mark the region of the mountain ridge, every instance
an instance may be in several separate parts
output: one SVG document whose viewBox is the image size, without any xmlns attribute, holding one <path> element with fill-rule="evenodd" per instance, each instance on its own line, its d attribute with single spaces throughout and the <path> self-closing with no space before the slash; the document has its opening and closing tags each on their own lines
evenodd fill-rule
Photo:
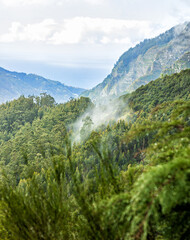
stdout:
<svg viewBox="0 0 190 240">
<path fill-rule="evenodd" d="M 190 51 L 190 22 L 185 22 L 185 23 L 175 26 L 167 31 L 154 38 L 150 39 L 146 39 L 132 48 L 122 54 L 109 75 L 103 80 L 103 82 L 93 88 L 82 93 L 82 96 L 89 97 L 93 100 L 97 100 L 101 98 L 112 96 L 119 96 L 128 92 L 132 92 L 133 91 L 142 85 L 146 84 L 151 81 L 154 80 L 160 76 L 164 70 L 170 67 L 185 53 Z"/>
<path fill-rule="evenodd" d="M 22 72 L 10 71 L 0 67 L 0 102 L 5 102 L 17 98 L 21 95 L 26 95 L 24 96 L 33 95 L 40 95 L 40 93 L 44 93 L 45 91 L 48 95 L 49 94 L 55 98 L 56 102 L 60 103 L 61 102 L 65 102 L 72 98 L 78 97 L 85 89 L 68 86 L 58 81 L 50 80 L 38 75 L 32 73 L 28 74 Z"/>
</svg>

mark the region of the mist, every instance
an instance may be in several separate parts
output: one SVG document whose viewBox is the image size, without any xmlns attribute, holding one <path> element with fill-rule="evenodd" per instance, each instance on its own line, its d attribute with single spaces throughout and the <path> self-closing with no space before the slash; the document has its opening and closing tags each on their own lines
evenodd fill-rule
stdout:
<svg viewBox="0 0 190 240">
<path fill-rule="evenodd" d="M 98 130 L 98 128 L 111 124 L 120 120 L 123 120 L 128 121 L 130 117 L 131 113 L 131 111 L 127 105 L 126 102 L 124 102 L 122 98 L 118 98 L 116 99 L 102 99 L 102 102 L 95 103 L 93 108 L 88 108 L 86 112 L 79 118 L 76 121 L 73 125 L 73 131 L 72 142 L 75 143 L 80 142 L 78 141 L 83 141 L 89 136 L 92 131 Z M 82 133 L 83 130 L 83 135 Z"/>
</svg>

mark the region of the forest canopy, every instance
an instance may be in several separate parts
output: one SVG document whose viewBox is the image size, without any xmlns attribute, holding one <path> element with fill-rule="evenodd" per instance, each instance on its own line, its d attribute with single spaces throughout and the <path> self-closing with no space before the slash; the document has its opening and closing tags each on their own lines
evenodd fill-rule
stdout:
<svg viewBox="0 0 190 240">
<path fill-rule="evenodd" d="M 56 104 L 53 98 L 45 93 L 38 97 L 32 96 L 26 97 L 22 96 L 16 100 L 0 105 L 0 239 L 13 240 L 84 239 L 111 239 L 115 240 L 119 239 L 136 240 L 140 239 L 173 240 L 190 240 L 190 95 L 190 70 L 184 70 L 178 74 L 166 75 L 139 88 L 131 93 L 107 103 L 112 104 L 117 100 L 120 104 L 117 110 L 117 118 L 95 128 L 89 112 L 96 107 L 88 98 L 73 99 L 65 104 Z M 82 117 L 82 126 L 80 132 L 80 141 L 74 143 L 72 135 L 75 134 L 74 123 Z"/>
</svg>

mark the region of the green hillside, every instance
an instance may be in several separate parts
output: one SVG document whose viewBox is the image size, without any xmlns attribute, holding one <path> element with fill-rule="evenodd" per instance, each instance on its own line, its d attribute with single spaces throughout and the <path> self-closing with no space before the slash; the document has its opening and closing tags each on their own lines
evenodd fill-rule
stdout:
<svg viewBox="0 0 190 240">
<path fill-rule="evenodd" d="M 190 180 L 189 176 L 190 168 L 190 70 L 185 70 L 170 76 L 166 75 L 139 88 L 132 93 L 106 103 L 97 117 L 109 110 L 112 111 L 109 105 L 116 106 L 113 119 L 94 128 L 92 113 L 98 106 L 94 105 L 89 98 L 74 99 L 64 104 L 56 104 L 53 98 L 48 94 L 38 97 L 20 98 L 0 106 L 0 239 L 29 240 L 38 239 L 75 240 L 92 239 L 113 240 L 120 239 L 143 240 L 147 239 L 166 240 L 181 239 L 188 240 L 190 236 L 190 216 L 189 212 L 190 200 Z M 81 119 L 82 125 L 80 129 L 76 130 L 76 123 Z M 73 142 L 73 137 L 76 133 L 80 135 L 77 142 Z"/>
<path fill-rule="evenodd" d="M 170 101 L 178 100 L 181 99 L 188 100 L 190 97 L 190 81 L 189 77 L 190 73 L 190 69 L 183 70 L 180 74 L 176 73 L 170 76 L 167 75 L 154 81 L 152 81 L 148 84 L 144 86 L 142 86 L 132 93 L 130 94 L 121 96 L 121 99 L 128 102 L 129 105 L 134 111 L 141 110 L 147 111 L 147 109 L 151 109 L 157 105 Z"/>
</svg>

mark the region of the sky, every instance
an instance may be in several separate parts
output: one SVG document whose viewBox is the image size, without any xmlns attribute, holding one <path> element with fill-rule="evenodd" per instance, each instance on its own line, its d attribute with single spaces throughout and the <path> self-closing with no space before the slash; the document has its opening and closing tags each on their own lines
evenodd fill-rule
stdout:
<svg viewBox="0 0 190 240">
<path fill-rule="evenodd" d="M 127 50 L 146 38 L 150 38 L 154 37 L 176 25 L 190 20 L 190 0 L 83 0 L 0 0 L 0 66 L 12 71 L 15 71 L 38 74 L 50 79 L 59 81 L 71 86 L 86 88 L 91 88 L 101 82 L 109 73 L 120 56 Z"/>
</svg>

